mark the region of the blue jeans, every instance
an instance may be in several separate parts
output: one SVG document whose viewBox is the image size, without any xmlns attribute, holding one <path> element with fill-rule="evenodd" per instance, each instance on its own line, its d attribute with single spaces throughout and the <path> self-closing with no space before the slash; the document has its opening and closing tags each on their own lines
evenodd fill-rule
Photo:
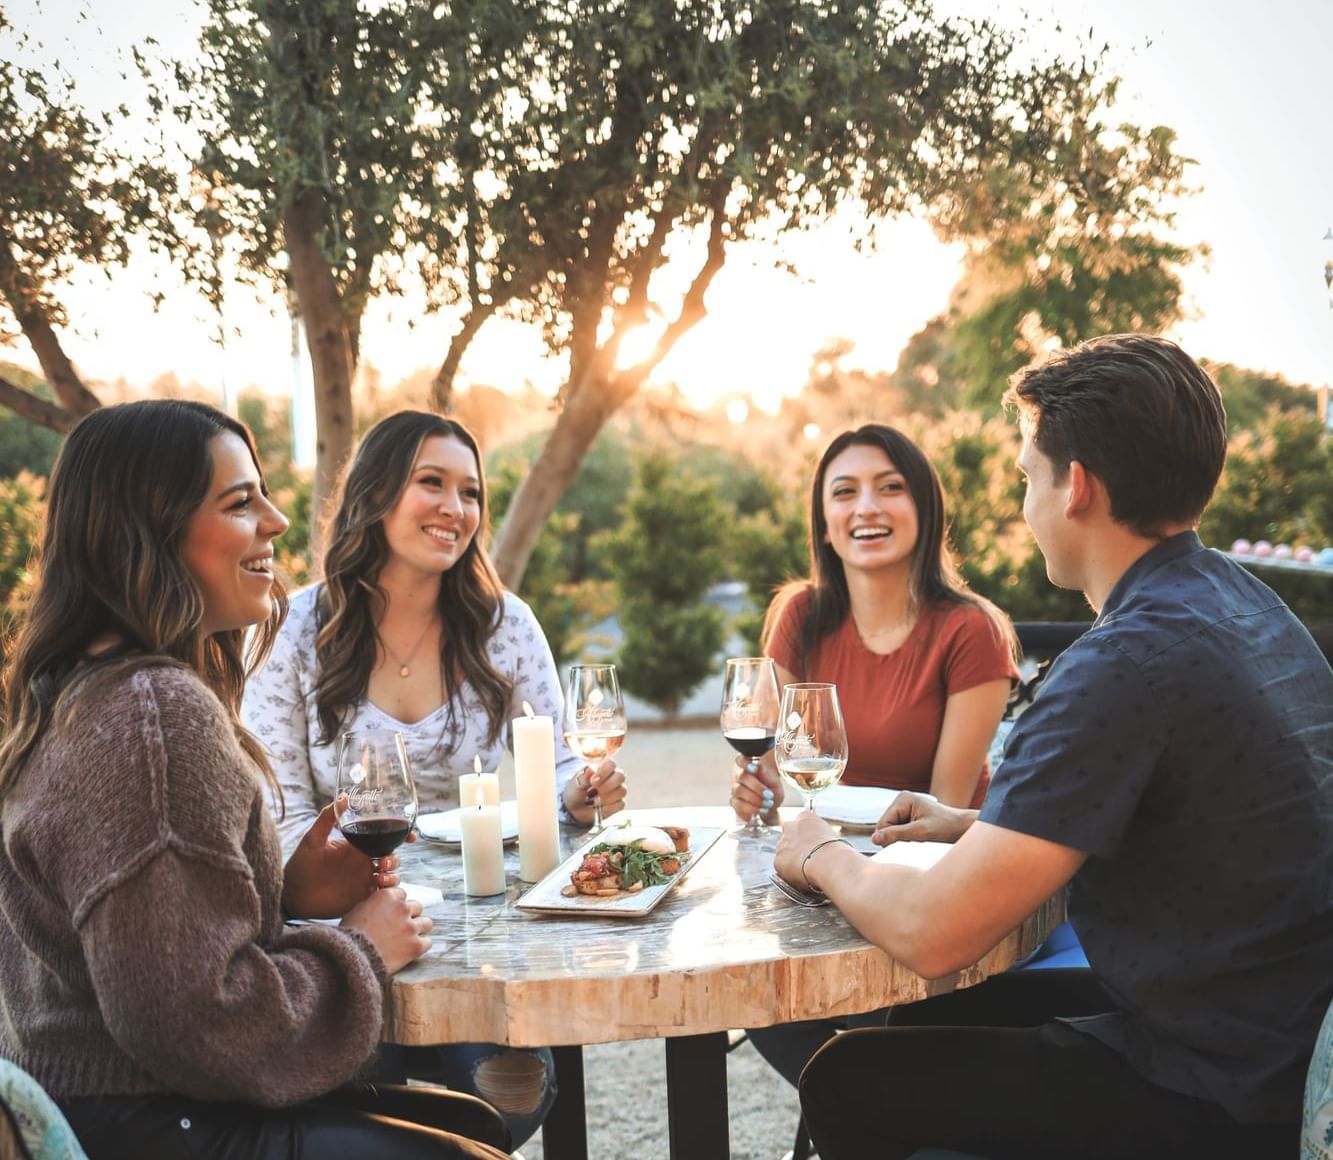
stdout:
<svg viewBox="0 0 1333 1160">
<path fill-rule="evenodd" d="M 530 1049 L 483 1043 L 464 1043 L 425 1047 L 382 1044 L 375 1074 L 397 1081 L 404 1077 L 424 1080 L 483 1099 L 499 1112 L 508 1127 L 514 1150 L 535 1134 L 553 1105 L 557 1092 L 553 1056 L 548 1048 Z"/>
</svg>

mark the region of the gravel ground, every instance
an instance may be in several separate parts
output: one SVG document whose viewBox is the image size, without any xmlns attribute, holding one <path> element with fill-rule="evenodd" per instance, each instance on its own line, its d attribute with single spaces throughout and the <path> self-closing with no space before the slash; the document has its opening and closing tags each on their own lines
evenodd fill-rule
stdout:
<svg viewBox="0 0 1333 1160">
<path fill-rule="evenodd" d="M 590 1156 L 595 1160 L 631 1155 L 644 1160 L 658 1160 L 667 1156 L 667 1111 L 664 1084 L 664 1045 L 660 1039 L 591 1046 L 585 1049 L 585 1076 Z M 715 724 L 681 727 L 632 727 L 619 759 L 628 776 L 630 807 L 657 807 L 725 803 L 733 755 Z M 728 1098 L 732 1160 L 779 1160 L 791 1147 L 799 1115 L 797 1093 L 771 1070 L 747 1041 L 728 1055 Z M 561 1160 L 546 1156 L 537 1136 L 522 1149 L 525 1160 Z M 510 775 L 502 766 L 502 780 Z"/>
</svg>

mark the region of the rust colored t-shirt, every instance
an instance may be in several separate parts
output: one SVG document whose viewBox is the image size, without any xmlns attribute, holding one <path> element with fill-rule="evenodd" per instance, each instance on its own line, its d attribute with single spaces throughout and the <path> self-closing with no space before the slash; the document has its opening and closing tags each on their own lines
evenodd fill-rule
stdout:
<svg viewBox="0 0 1333 1160">
<path fill-rule="evenodd" d="M 925 609 L 905 642 L 891 654 L 879 655 L 864 646 L 851 617 L 818 645 L 802 679 L 837 684 L 848 738 L 849 756 L 843 783 L 928 792 L 948 696 L 996 679 L 1018 680 L 1019 673 L 1006 643 L 999 638 L 987 614 L 977 606 L 948 604 Z M 805 591 L 790 601 L 776 626 L 767 650 L 776 663 L 794 674 L 803 673 L 798 659 L 800 628 L 808 609 L 809 594 Z M 979 807 L 989 783 L 989 767 L 983 767 L 972 807 Z"/>
</svg>

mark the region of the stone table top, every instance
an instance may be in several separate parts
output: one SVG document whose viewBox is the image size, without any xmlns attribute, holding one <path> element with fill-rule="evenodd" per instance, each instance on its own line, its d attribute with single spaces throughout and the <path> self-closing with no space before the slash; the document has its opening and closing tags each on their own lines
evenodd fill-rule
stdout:
<svg viewBox="0 0 1333 1160">
<path fill-rule="evenodd" d="M 462 863 L 458 851 L 422 840 L 400 850 L 402 881 L 441 889 L 444 903 L 426 909 L 435 923 L 432 950 L 394 978 L 384 1036 L 393 1043 L 420 1044 L 478 1041 L 522 1046 L 569 1045 L 688 1035 L 872 1010 L 973 984 L 1025 957 L 1064 916 L 1063 896 L 1052 899 L 971 968 L 929 983 L 862 938 L 833 906 L 810 908 L 795 905 L 768 882 L 778 835 L 755 839 L 726 833 L 708 850 L 650 914 L 636 919 L 532 914 L 513 905 L 530 887 L 518 881 L 518 851 L 506 849 L 507 893 L 490 898 L 469 898 L 462 891 Z M 735 819 L 727 806 L 633 810 L 633 819 L 649 824 L 728 827 Z M 583 830 L 562 830 L 562 852 L 571 853 L 588 840 Z"/>
</svg>

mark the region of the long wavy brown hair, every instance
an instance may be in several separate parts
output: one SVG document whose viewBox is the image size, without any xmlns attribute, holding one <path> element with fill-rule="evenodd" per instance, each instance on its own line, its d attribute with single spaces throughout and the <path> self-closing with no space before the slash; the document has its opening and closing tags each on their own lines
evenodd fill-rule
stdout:
<svg viewBox="0 0 1333 1160">
<path fill-rule="evenodd" d="M 261 745 L 240 725 L 239 712 L 245 679 L 265 658 L 287 608 L 283 585 L 274 579 L 274 612 L 247 640 L 245 630 L 203 633 L 204 598 L 182 555 L 188 523 L 212 486 L 211 439 L 228 432 L 244 440 L 259 470 L 253 437 L 245 426 L 212 406 L 189 401 L 155 400 L 105 407 L 82 419 L 67 438 L 52 472 L 44 533 L 37 560 L 39 576 L 5 673 L 4 739 L 0 744 L 0 796 L 7 790 L 50 723 L 73 710 L 75 695 L 93 683 L 142 667 L 169 663 L 194 672 L 222 701 L 241 745 L 271 785 L 273 776 Z M 100 637 L 120 642 L 99 659 L 86 652 Z"/>
<path fill-rule="evenodd" d="M 1009 618 L 991 603 L 969 590 L 958 572 L 945 540 L 946 512 L 943 490 L 938 474 L 924 453 L 909 437 L 894 428 L 879 424 L 869 424 L 837 435 L 824 452 L 815 473 L 810 494 L 810 577 L 783 585 L 771 602 L 762 631 L 762 644 L 767 645 L 791 600 L 808 591 L 809 602 L 798 640 L 802 677 L 821 642 L 836 631 L 851 613 L 850 596 L 843 562 L 828 541 L 823 496 L 825 479 L 831 462 L 851 446 L 870 446 L 883 451 L 903 477 L 917 512 L 918 536 L 910 557 L 909 598 L 915 608 L 955 604 L 976 606 L 987 614 L 997 638 L 1017 657 L 1018 642 Z"/>
<path fill-rule="evenodd" d="M 488 739 L 493 745 L 505 727 L 514 685 L 490 661 L 486 645 L 501 621 L 504 589 L 486 550 L 488 523 L 487 493 L 480 453 L 473 435 L 459 422 L 426 412 L 404 411 L 383 419 L 365 434 L 347 471 L 325 558 L 316 645 L 319 673 L 315 693 L 322 745 L 337 738 L 350 711 L 366 697 L 369 680 L 378 658 L 377 625 L 388 602 L 378 580 L 390 553 L 383 522 L 405 491 L 424 440 L 437 435 L 456 439 L 471 450 L 477 465 L 480 516 L 477 531 L 460 559 L 442 575 L 437 608 L 443 625 L 439 659 L 451 733 L 455 727 L 453 699 L 464 679 L 477 691 L 488 718 Z"/>
</svg>

